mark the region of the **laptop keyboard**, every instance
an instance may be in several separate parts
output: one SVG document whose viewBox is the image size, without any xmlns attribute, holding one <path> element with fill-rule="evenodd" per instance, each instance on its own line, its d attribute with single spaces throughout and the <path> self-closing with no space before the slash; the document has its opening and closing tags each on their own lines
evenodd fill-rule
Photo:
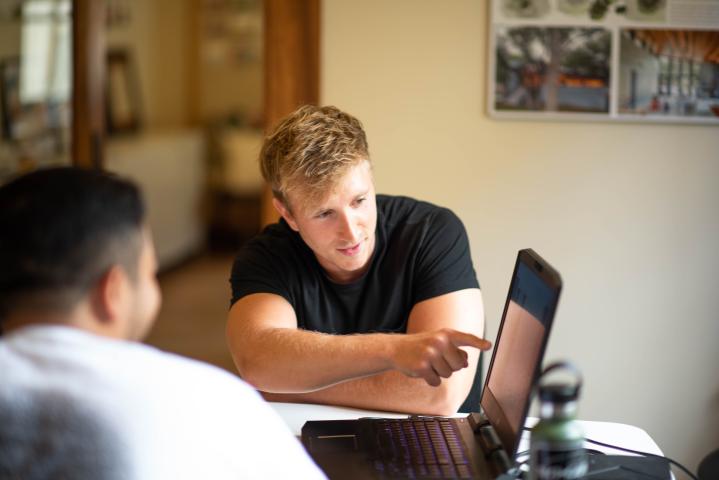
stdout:
<svg viewBox="0 0 719 480">
<path fill-rule="evenodd" d="M 406 419 L 369 419 L 373 441 L 371 457 L 375 468 L 381 476 L 409 478 L 472 478 L 471 465 L 455 425 L 449 419 L 437 418 L 410 418 Z"/>
</svg>

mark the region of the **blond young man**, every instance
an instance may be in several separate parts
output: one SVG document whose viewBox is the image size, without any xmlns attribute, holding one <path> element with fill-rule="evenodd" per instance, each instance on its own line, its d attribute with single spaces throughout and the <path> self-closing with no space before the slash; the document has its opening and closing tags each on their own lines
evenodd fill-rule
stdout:
<svg viewBox="0 0 719 480">
<path fill-rule="evenodd" d="M 240 375 L 271 400 L 333 404 L 369 409 L 445 415 L 456 412 L 471 390 L 480 352 L 492 345 L 481 337 L 483 330 L 483 302 L 472 264 L 466 232 L 460 220 L 449 210 L 408 198 L 376 195 L 365 132 L 357 119 L 333 107 L 303 106 L 286 118 L 265 141 L 260 157 L 262 174 L 273 190 L 273 204 L 283 218 L 241 248 L 232 270 L 233 299 L 227 326 L 228 342 Z"/>
<path fill-rule="evenodd" d="M 283 422 L 253 389 L 235 376 L 210 365 L 163 352 L 139 343 L 153 324 L 160 303 L 154 248 L 144 221 L 144 207 L 138 187 L 113 175 L 71 168 L 54 168 L 28 174 L 0 187 L 0 370 L 0 478 L 27 479 L 117 480 L 280 478 L 325 478 Z"/>
</svg>

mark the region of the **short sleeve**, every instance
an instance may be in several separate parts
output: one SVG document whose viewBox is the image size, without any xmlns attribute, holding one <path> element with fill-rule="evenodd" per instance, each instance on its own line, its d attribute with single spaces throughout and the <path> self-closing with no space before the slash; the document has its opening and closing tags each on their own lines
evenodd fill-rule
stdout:
<svg viewBox="0 0 719 480">
<path fill-rule="evenodd" d="M 232 291 L 231 306 L 245 296 L 256 293 L 270 293 L 279 295 L 285 298 L 288 302 L 292 303 L 291 294 L 286 277 L 287 269 L 283 268 L 278 256 L 272 254 L 265 245 L 251 242 L 242 247 L 235 260 L 232 269 L 230 280 Z"/>
<path fill-rule="evenodd" d="M 441 207 L 428 218 L 425 232 L 417 258 L 415 272 L 413 299 L 414 303 L 458 290 L 479 287 L 472 261 L 467 233 L 460 219 L 451 211 Z"/>
</svg>

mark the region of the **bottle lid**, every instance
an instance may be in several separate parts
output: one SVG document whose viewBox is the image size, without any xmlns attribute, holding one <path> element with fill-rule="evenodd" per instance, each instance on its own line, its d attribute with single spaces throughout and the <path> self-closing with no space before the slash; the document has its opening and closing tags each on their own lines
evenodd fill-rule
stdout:
<svg viewBox="0 0 719 480">
<path fill-rule="evenodd" d="M 539 386 L 539 398 L 541 402 L 565 403 L 577 400 L 579 395 L 579 385 L 559 384 L 547 384 Z"/>
<path fill-rule="evenodd" d="M 570 362 L 566 361 L 561 361 L 548 365 L 538 378 L 537 387 L 538 394 L 540 401 L 544 402 L 563 403 L 574 401 L 578 399 L 583 381 L 581 373 L 577 367 Z M 559 383 L 556 379 L 548 379 L 550 372 L 565 371 L 571 373 L 574 378 L 573 381 Z"/>
</svg>

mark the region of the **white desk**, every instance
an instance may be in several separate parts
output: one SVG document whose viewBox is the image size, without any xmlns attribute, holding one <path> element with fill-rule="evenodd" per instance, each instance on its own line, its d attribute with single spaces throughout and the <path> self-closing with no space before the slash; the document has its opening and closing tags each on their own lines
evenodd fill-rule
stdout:
<svg viewBox="0 0 719 480">
<path fill-rule="evenodd" d="M 371 411 L 342 407 L 311 404 L 301 404 L 270 402 L 270 404 L 285 421 L 296 436 L 300 436 L 302 427 L 307 420 L 331 420 L 354 419 L 362 417 L 389 417 L 398 418 L 407 417 L 407 414 Z M 586 438 L 626 448 L 654 454 L 662 455 L 660 448 L 645 431 L 637 427 L 619 423 L 588 421 L 580 421 L 584 428 Z M 623 454 L 623 452 L 601 447 L 588 443 L 585 447 L 611 454 Z M 529 432 L 525 430 L 518 451 L 522 452 L 528 449 Z M 528 418 L 526 426 L 531 427 L 536 423 L 536 419 Z"/>
</svg>

